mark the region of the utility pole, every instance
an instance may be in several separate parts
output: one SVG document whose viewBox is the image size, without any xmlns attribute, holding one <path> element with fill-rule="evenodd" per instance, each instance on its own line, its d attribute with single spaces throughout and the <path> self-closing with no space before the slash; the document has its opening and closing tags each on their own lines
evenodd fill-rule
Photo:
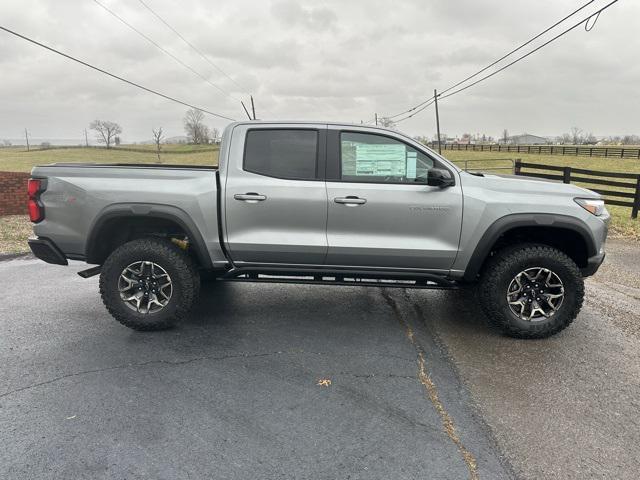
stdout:
<svg viewBox="0 0 640 480">
<path fill-rule="evenodd" d="M 241 101 L 242 106 L 250 121 L 252 119 L 251 116 L 248 111 L 243 101 Z"/>
<path fill-rule="evenodd" d="M 253 120 L 256 120 L 256 116 L 254 102 L 253 96 L 252 95 L 250 96 L 251 100 L 251 104 L 253 116 Z"/>
<path fill-rule="evenodd" d="M 26 141 L 27 151 L 30 151 L 30 147 L 29 143 L 28 132 L 26 128 L 25 127 L 24 133 L 25 131 L 25 137 Z"/>
<path fill-rule="evenodd" d="M 440 126 L 439 119 L 438 102 L 437 100 L 438 96 L 437 91 L 435 88 L 434 91 L 435 108 L 436 120 L 437 131 L 438 147 L 438 153 L 441 154 L 441 143 Z"/>
<path fill-rule="evenodd" d="M 378 123 L 378 117 L 376 112 L 375 114 L 375 124 L 377 127 Z"/>
<path fill-rule="evenodd" d="M 84 130 L 85 141 L 85 145 L 86 147 L 90 146 L 88 144 L 88 137 L 86 127 Z"/>
</svg>

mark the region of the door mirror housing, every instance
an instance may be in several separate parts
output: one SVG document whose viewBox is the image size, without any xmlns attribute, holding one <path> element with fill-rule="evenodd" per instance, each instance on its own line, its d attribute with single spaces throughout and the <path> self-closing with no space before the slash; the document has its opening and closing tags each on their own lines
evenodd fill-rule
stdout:
<svg viewBox="0 0 640 480">
<path fill-rule="evenodd" d="M 449 187 L 455 185 L 455 180 L 449 170 L 436 168 L 432 168 L 428 170 L 427 177 L 427 186 L 434 186 L 442 188 Z"/>
</svg>

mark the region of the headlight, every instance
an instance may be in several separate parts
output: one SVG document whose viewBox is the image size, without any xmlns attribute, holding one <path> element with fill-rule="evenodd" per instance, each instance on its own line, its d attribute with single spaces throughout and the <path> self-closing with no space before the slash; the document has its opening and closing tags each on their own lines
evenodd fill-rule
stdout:
<svg viewBox="0 0 640 480">
<path fill-rule="evenodd" d="M 597 199 L 593 199 L 575 198 L 574 201 L 579 205 L 590 213 L 596 216 L 600 216 L 604 213 L 605 209 L 605 205 L 604 200 Z"/>
</svg>

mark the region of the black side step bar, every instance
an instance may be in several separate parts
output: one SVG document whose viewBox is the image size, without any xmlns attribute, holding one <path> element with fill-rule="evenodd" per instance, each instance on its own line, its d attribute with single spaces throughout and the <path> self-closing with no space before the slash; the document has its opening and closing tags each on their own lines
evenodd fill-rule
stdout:
<svg viewBox="0 0 640 480">
<path fill-rule="evenodd" d="M 102 265 L 100 265 L 81 271 L 77 272 L 79 276 L 86 279 L 99 274 L 101 273 Z"/>
<path fill-rule="evenodd" d="M 252 267 L 241 267 L 230 270 L 219 278 L 223 281 L 246 282 L 277 283 L 306 284 L 353 286 L 361 286 L 430 289 L 458 289 L 458 284 L 441 276 L 427 273 L 414 273 L 410 272 L 404 273 L 363 270 L 359 271 L 329 271 L 307 270 L 283 268 L 275 270 L 266 268 Z"/>
</svg>

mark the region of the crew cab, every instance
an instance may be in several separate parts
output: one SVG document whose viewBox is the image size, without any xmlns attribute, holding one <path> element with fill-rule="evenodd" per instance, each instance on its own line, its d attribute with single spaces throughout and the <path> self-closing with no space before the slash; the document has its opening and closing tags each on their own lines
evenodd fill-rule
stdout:
<svg viewBox="0 0 640 480">
<path fill-rule="evenodd" d="M 276 122 L 250 121 L 228 124 L 222 136 L 218 167 L 177 165 L 61 163 L 34 167 L 29 184 L 29 208 L 35 236 L 28 240 L 34 255 L 47 262 L 66 266 L 71 259 L 95 265 L 79 275 L 100 275 L 100 293 L 108 311 L 122 324 L 141 331 L 172 327 L 186 317 L 198 295 L 201 275 L 220 281 L 278 282 L 418 288 L 457 288 L 476 284 L 479 302 L 490 320 L 507 334 L 525 338 L 545 337 L 561 330 L 575 320 L 583 300 L 583 277 L 593 274 L 602 262 L 609 215 L 599 194 L 573 185 L 516 177 L 467 173 L 416 140 L 396 131 L 369 126 L 321 122 Z"/>
</svg>

